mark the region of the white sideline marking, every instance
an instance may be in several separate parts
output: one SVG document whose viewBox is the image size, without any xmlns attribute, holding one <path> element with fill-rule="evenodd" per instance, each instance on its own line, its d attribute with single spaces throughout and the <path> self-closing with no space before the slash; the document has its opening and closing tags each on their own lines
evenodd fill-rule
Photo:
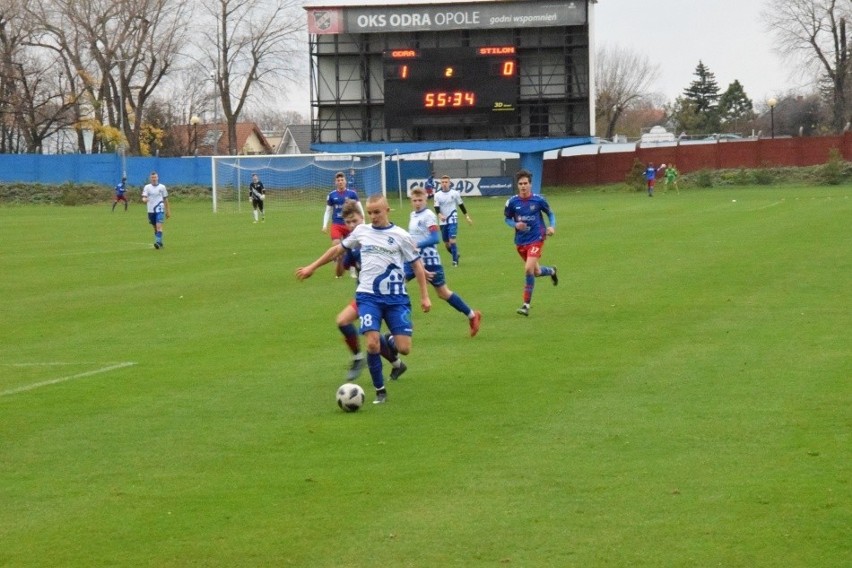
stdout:
<svg viewBox="0 0 852 568">
<path fill-rule="evenodd" d="M 779 205 L 783 203 L 783 201 L 778 201 L 762 206 L 756 209 L 759 210 L 765 209 Z"/>
<path fill-rule="evenodd" d="M 0 396 L 7 396 L 36 389 L 45 386 L 47 386 L 94 375 L 132 366 L 136 364 L 135 362 L 123 362 L 98 369 L 81 373 L 40 382 L 0 392 Z"/>
</svg>

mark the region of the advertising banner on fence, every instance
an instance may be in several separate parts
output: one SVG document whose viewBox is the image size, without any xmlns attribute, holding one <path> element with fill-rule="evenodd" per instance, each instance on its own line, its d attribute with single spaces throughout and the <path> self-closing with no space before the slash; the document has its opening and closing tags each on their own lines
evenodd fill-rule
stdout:
<svg viewBox="0 0 852 568">
<path fill-rule="evenodd" d="M 490 196 L 508 196 L 514 193 L 513 181 L 511 177 L 503 176 L 491 176 L 487 177 L 463 178 L 451 177 L 450 182 L 451 189 L 456 189 L 461 193 L 462 197 L 477 196 L 489 197 Z M 415 188 L 424 188 L 427 178 L 409 178 L 406 181 L 407 195 L 410 195 L 410 191 Z M 437 185 L 440 180 L 435 180 Z"/>
</svg>

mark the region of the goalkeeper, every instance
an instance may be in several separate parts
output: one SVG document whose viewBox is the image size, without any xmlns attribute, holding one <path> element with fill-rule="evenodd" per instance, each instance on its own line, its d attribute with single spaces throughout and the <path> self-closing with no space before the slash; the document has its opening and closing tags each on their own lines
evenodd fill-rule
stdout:
<svg viewBox="0 0 852 568">
<path fill-rule="evenodd" d="M 259 179 L 258 174 L 253 173 L 251 177 L 252 180 L 249 186 L 249 196 L 251 200 L 253 211 L 254 223 L 258 223 L 258 221 L 265 221 L 264 207 L 265 193 L 265 189 L 263 184 Z"/>
</svg>

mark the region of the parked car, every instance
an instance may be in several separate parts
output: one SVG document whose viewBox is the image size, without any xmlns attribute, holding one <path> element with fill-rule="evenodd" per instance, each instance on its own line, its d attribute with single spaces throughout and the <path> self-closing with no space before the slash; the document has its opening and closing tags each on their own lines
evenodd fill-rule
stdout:
<svg viewBox="0 0 852 568">
<path fill-rule="evenodd" d="M 708 136 L 703 139 L 708 140 L 718 140 L 716 141 L 723 140 L 721 141 L 730 140 L 739 140 L 743 139 L 743 136 L 737 134 L 731 133 L 716 133 Z"/>
</svg>

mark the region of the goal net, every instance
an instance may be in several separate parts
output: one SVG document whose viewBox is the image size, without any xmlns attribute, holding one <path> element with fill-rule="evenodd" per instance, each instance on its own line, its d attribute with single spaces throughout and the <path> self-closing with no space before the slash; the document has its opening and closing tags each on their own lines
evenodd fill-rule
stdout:
<svg viewBox="0 0 852 568">
<path fill-rule="evenodd" d="M 258 156 L 212 156 L 212 195 L 214 212 L 238 212 L 246 208 L 250 209 L 249 185 L 253 174 L 257 174 L 265 189 L 264 208 L 270 210 L 308 204 L 322 206 L 329 192 L 335 188 L 334 180 L 337 172 L 342 172 L 346 175 L 348 188 L 355 189 L 362 201 L 376 192 L 386 196 L 385 153 L 373 153 L 268 155 Z"/>
</svg>

